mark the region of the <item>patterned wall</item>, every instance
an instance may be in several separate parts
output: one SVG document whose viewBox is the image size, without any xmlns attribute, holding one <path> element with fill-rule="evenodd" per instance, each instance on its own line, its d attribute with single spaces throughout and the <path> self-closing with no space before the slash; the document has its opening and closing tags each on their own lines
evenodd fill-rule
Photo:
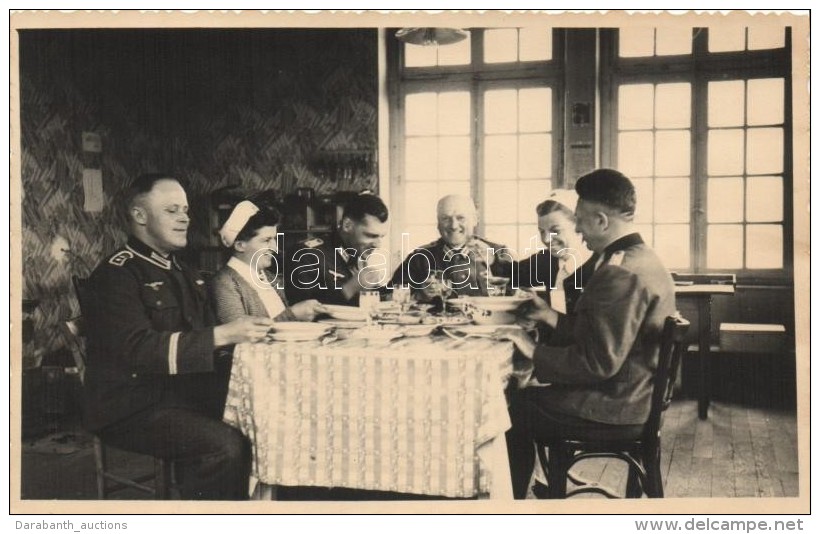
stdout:
<svg viewBox="0 0 820 534">
<path fill-rule="evenodd" d="M 34 318 L 36 336 L 24 349 L 24 366 L 36 366 L 43 356 L 65 344 L 60 322 L 78 313 L 70 279 L 72 274 L 86 276 L 102 257 L 124 242 L 126 223 L 117 201 L 128 180 L 143 172 L 170 170 L 188 181 L 193 220 L 189 244 L 193 252 L 216 242 L 209 223 L 209 192 L 231 184 L 246 190 L 274 189 L 284 195 L 300 187 L 312 187 L 320 194 L 377 187 L 377 178 L 371 171 L 333 180 L 318 176 L 313 162 L 319 156 L 337 151 L 363 151 L 376 157 L 377 111 L 376 32 L 372 30 L 54 30 L 20 32 L 23 215 L 22 221 L 24 298 L 41 300 Z M 101 168 L 105 203 L 101 213 L 83 211 L 82 168 Z M 99 133 L 103 152 L 92 160 L 82 151 L 81 134 L 86 131 Z"/>
</svg>

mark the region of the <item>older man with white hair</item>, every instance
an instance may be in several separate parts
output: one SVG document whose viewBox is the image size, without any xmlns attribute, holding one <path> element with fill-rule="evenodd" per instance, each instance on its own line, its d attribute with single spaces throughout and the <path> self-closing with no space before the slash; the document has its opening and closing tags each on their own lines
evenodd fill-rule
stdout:
<svg viewBox="0 0 820 534">
<path fill-rule="evenodd" d="M 392 281 L 393 287 L 406 286 L 413 288 L 416 296 L 422 300 L 430 300 L 441 293 L 461 295 L 487 295 L 490 277 L 511 277 L 513 258 L 506 247 L 474 235 L 478 219 L 476 206 L 470 197 L 459 195 L 449 195 L 440 199 L 437 205 L 437 226 L 441 238 L 412 251 L 395 272 Z M 447 287 L 442 289 L 442 283 Z"/>
</svg>

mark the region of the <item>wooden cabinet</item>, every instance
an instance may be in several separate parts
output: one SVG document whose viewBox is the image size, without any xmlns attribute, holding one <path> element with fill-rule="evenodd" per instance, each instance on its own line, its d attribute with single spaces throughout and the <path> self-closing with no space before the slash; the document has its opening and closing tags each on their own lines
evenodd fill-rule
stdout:
<svg viewBox="0 0 820 534">
<path fill-rule="evenodd" d="M 226 263 L 230 252 L 221 244 L 218 231 L 230 215 L 234 206 L 243 199 L 264 196 L 267 204 L 275 205 L 281 213 L 280 232 L 284 234 L 284 252 L 298 248 L 301 242 L 311 238 L 330 239 L 342 216 L 344 205 L 348 199 L 360 193 L 355 191 L 342 191 L 327 195 L 315 195 L 312 189 L 300 188 L 294 193 L 281 197 L 274 191 L 251 192 L 237 188 L 224 188 L 216 191 L 211 195 L 209 217 L 209 245 L 198 249 L 199 268 L 205 274 L 214 273 Z"/>
<path fill-rule="evenodd" d="M 311 238 L 330 239 L 342 217 L 344 205 L 348 198 L 360 193 L 344 191 L 328 195 L 314 196 L 310 190 L 300 190 L 296 193 L 285 197 L 280 208 L 282 212 L 282 224 L 279 229 L 285 235 L 285 246 L 287 250 L 302 241 Z"/>
</svg>

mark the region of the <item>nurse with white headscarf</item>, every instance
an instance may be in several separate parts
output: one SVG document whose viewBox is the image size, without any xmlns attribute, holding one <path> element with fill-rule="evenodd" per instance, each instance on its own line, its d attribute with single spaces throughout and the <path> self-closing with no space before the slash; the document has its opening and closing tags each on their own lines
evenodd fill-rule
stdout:
<svg viewBox="0 0 820 534">
<path fill-rule="evenodd" d="M 583 286 L 584 271 L 583 267 L 593 254 L 583 242 L 583 237 L 575 229 L 575 209 L 579 198 L 574 190 L 564 189 L 557 189 L 550 192 L 549 197 L 537 206 L 539 240 L 547 248 L 539 251 L 520 263 L 517 270 L 519 288 L 542 288 L 546 290 L 546 299 L 554 309 L 560 313 L 569 313 Z M 533 236 L 532 242 L 537 239 Z"/>
<path fill-rule="evenodd" d="M 325 309 L 315 300 L 306 300 L 289 306 L 284 293 L 280 268 L 276 261 L 279 213 L 271 208 L 261 208 L 248 199 L 237 204 L 219 232 L 223 245 L 231 249 L 232 255 L 225 266 L 214 277 L 211 285 L 217 318 L 221 324 L 245 315 L 268 317 L 276 321 L 311 321 Z"/>
<path fill-rule="evenodd" d="M 584 282 L 594 271 L 596 259 L 591 251 L 584 244 L 582 235 L 575 230 L 576 223 L 575 214 L 578 196 L 574 190 L 564 189 L 557 189 L 550 192 L 547 199 L 537 205 L 539 240 L 546 248 L 539 251 L 519 263 L 516 269 L 518 288 L 541 288 L 546 291 L 542 295 L 552 308 L 561 314 L 571 313 L 575 302 L 581 294 Z M 541 469 L 536 469 L 532 491 L 537 498 L 546 498 L 548 491 Z M 544 341 L 557 345 L 568 344 L 570 340 L 560 339 L 549 327 L 543 326 L 539 329 L 539 336 Z M 544 386 L 533 377 L 528 383 L 528 387 L 539 387 Z M 531 241 L 537 241 L 534 235 Z"/>
</svg>

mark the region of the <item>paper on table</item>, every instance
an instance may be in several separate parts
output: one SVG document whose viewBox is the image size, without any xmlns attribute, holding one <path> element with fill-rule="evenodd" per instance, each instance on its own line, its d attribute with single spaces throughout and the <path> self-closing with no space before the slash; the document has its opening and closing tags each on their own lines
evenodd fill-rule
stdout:
<svg viewBox="0 0 820 534">
<path fill-rule="evenodd" d="M 102 175 L 100 169 L 83 169 L 84 210 L 87 212 L 98 212 L 102 211 L 104 198 L 103 198 Z"/>
</svg>

